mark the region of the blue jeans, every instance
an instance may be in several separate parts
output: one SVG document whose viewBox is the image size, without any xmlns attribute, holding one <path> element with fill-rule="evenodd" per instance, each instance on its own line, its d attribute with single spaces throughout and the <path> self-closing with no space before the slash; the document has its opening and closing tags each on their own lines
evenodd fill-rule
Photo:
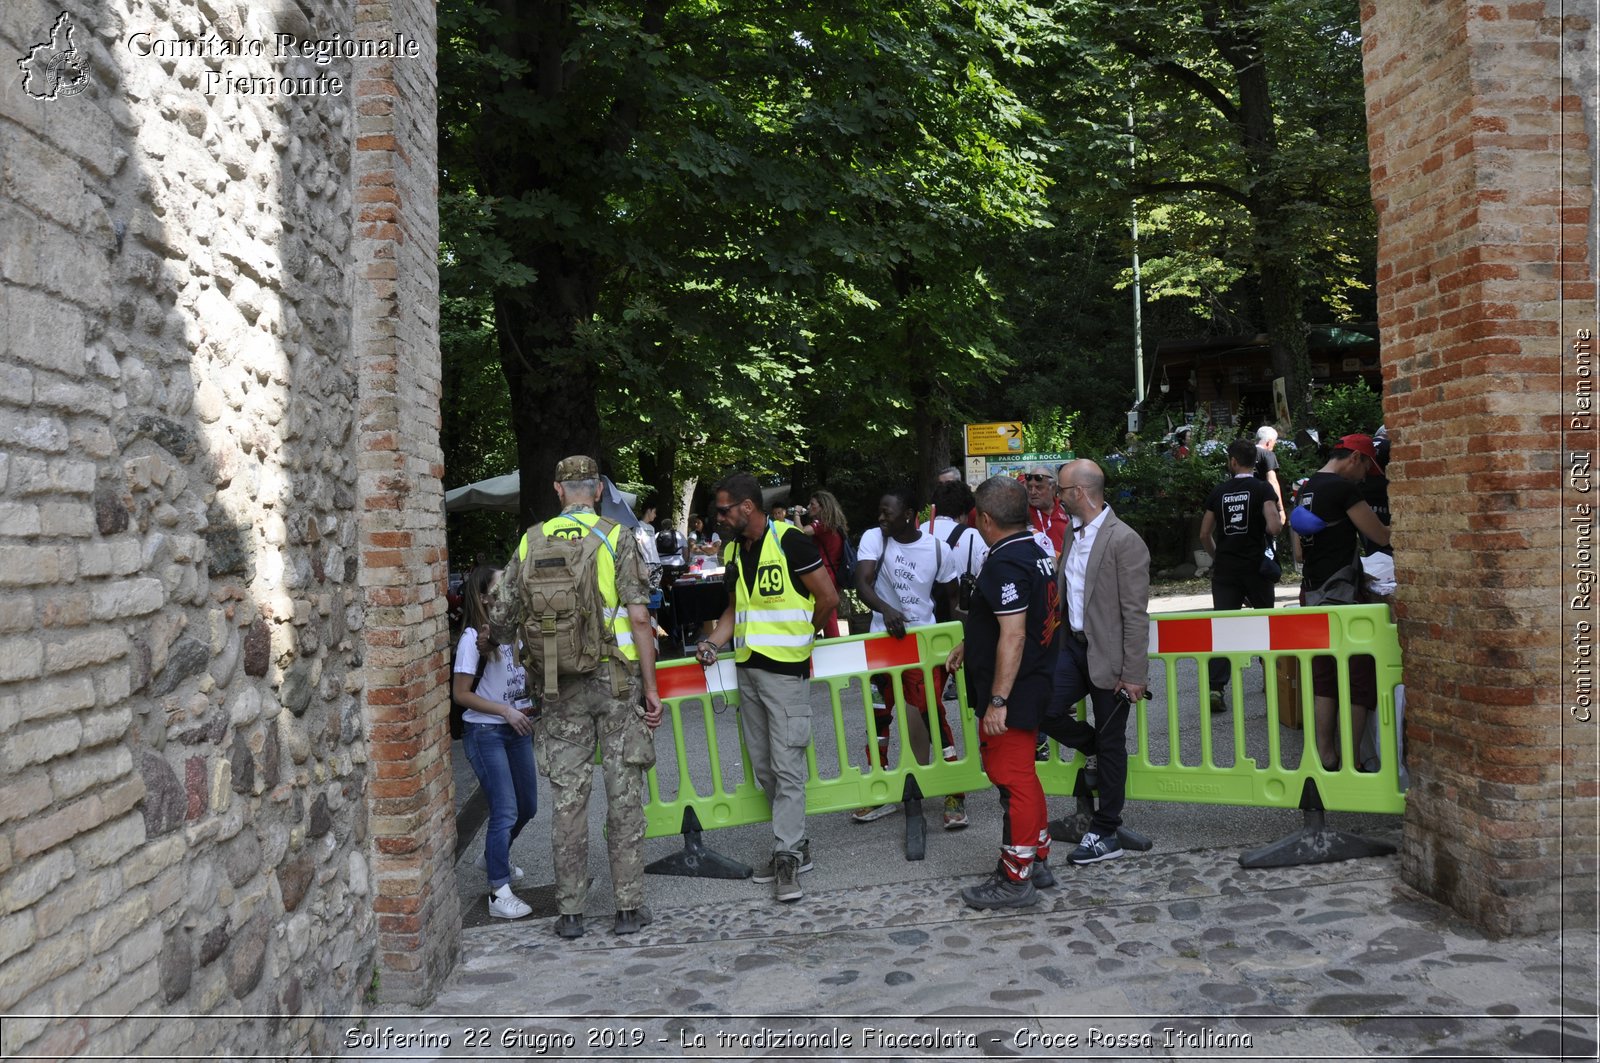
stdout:
<svg viewBox="0 0 1600 1063">
<path fill-rule="evenodd" d="M 490 808 L 485 846 L 488 881 L 491 891 L 511 881 L 510 844 L 535 815 L 537 806 L 537 780 L 531 736 L 518 735 L 510 724 L 490 724 L 466 722 L 464 740 L 466 755 L 478 778 Z"/>
</svg>

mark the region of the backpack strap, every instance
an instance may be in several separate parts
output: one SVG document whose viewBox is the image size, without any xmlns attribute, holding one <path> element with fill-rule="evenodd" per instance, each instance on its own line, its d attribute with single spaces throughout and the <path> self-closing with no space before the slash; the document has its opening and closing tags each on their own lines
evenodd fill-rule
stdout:
<svg viewBox="0 0 1600 1063">
<path fill-rule="evenodd" d="M 594 525 L 585 524 L 569 514 L 563 514 L 559 516 L 584 529 L 585 535 L 592 534 L 597 535 L 602 543 L 615 560 L 617 556 L 615 548 L 610 544 L 609 537 L 611 530 L 617 526 L 617 522 L 610 518 L 600 517 Z"/>
<path fill-rule="evenodd" d="M 961 524 L 955 523 L 952 531 L 946 540 L 946 544 L 952 548 L 956 547 L 965 529 Z"/>
<path fill-rule="evenodd" d="M 486 670 L 489 655 L 485 653 L 480 653 L 478 663 L 474 674 L 472 683 L 468 690 L 474 693 Z"/>
</svg>

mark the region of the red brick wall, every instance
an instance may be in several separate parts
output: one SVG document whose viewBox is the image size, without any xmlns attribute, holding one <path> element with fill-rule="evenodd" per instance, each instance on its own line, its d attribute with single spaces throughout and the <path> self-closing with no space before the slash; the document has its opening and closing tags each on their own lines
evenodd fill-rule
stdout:
<svg viewBox="0 0 1600 1063">
<path fill-rule="evenodd" d="M 356 14 L 358 33 L 380 39 L 400 31 L 422 43 L 421 57 L 357 65 L 356 189 L 356 349 L 360 365 L 359 421 L 360 581 L 364 598 L 365 701 L 371 741 L 370 823 L 381 992 L 385 1000 L 421 1003 L 431 999 L 458 954 L 460 922 L 453 877 L 454 824 L 448 728 L 444 531 L 439 440 L 440 367 L 438 341 L 435 10 L 424 0 L 360 0 Z"/>
<path fill-rule="evenodd" d="M 1593 449 L 1593 443 L 1564 437 L 1574 378 L 1571 344 L 1582 328 L 1595 328 L 1593 22 L 1561 17 L 1561 3 L 1439 3 L 1420 0 L 1362 3 L 1373 194 L 1379 217 L 1379 304 L 1387 423 L 1394 441 L 1391 477 L 1407 689 L 1408 752 L 1412 776 L 1403 850 L 1403 877 L 1494 933 L 1526 932 L 1558 925 L 1563 906 L 1588 911 L 1595 861 L 1595 724 L 1575 719 L 1562 695 L 1571 545 L 1562 532 L 1576 496 L 1563 449 Z"/>
</svg>

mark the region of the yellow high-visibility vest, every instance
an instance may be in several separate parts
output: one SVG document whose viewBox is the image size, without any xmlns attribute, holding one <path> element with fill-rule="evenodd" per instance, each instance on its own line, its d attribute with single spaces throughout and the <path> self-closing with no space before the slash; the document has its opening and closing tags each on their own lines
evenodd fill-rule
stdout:
<svg viewBox="0 0 1600 1063">
<path fill-rule="evenodd" d="M 735 580 L 735 617 L 733 642 L 736 663 L 745 663 L 754 651 L 778 662 L 800 662 L 809 658 L 814 640 L 813 620 L 815 599 L 802 585 L 796 586 L 790 579 L 787 561 L 780 542 L 782 535 L 792 526 L 784 522 L 770 522 L 759 553 L 753 591 L 741 569 Z M 733 565 L 739 546 L 737 538 L 724 547 L 724 565 Z"/>
<path fill-rule="evenodd" d="M 617 523 L 606 538 L 610 548 L 599 550 L 596 559 L 599 587 L 606 623 L 612 628 L 620 655 L 631 661 L 638 661 L 638 656 L 626 606 L 619 605 L 615 562 L 622 526 Z M 574 522 L 591 531 L 602 518 L 591 511 L 560 515 L 545 522 L 540 528 L 541 533 L 548 536 L 565 531 L 571 535 Z M 527 541 L 525 536 L 519 547 L 519 559 L 525 561 L 527 556 Z"/>
</svg>

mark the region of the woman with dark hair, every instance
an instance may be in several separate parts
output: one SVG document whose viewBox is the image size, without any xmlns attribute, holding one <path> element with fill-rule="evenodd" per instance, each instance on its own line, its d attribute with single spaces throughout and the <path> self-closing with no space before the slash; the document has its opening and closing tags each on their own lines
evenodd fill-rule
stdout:
<svg viewBox="0 0 1600 1063">
<path fill-rule="evenodd" d="M 818 490 L 812 494 L 806 508 L 811 522 L 803 530 L 812 537 L 822 557 L 825 567 L 837 590 L 842 593 L 846 588 L 842 586 L 839 572 L 845 540 L 848 535 L 848 525 L 839 502 L 835 496 L 826 490 Z M 840 636 L 837 607 L 828 615 L 823 628 L 824 637 L 833 638 Z"/>
<path fill-rule="evenodd" d="M 494 566 L 480 565 L 469 576 L 464 589 L 463 627 L 457 647 L 451 694 L 464 708 L 464 751 L 478 778 L 490 808 L 484 853 L 477 864 L 487 873 L 489 889 L 488 906 L 492 917 L 514 919 L 530 915 L 532 909 L 513 893 L 510 883 L 525 873 L 510 863 L 510 844 L 537 812 L 536 776 L 531 735 L 533 702 L 528 695 L 526 672 L 518 660 L 515 646 L 496 644 L 489 635 L 489 603 L 503 572 Z M 479 633 L 487 635 L 481 651 Z"/>
</svg>

